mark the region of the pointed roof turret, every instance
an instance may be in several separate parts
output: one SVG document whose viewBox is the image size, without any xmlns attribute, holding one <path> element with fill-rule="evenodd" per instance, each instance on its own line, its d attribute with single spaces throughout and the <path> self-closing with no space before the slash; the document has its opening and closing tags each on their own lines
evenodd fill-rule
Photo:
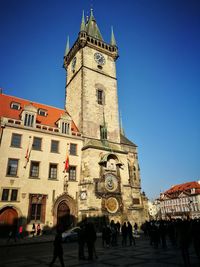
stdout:
<svg viewBox="0 0 200 267">
<path fill-rule="evenodd" d="M 67 42 L 65 51 L 65 55 L 66 57 L 70 49 L 69 44 L 69 35 L 67 38 Z"/>
<path fill-rule="evenodd" d="M 86 25 L 86 28 L 87 34 L 95 38 L 99 39 L 103 41 L 103 39 L 97 24 L 93 14 L 93 8 L 92 10 L 91 8 L 90 17 Z"/>
<path fill-rule="evenodd" d="M 85 20 L 84 11 L 83 9 L 82 18 L 80 30 L 81 31 L 85 31 Z"/>
<path fill-rule="evenodd" d="M 114 46 L 116 46 L 116 42 L 113 29 L 113 26 L 111 26 L 111 39 L 110 44 Z"/>
</svg>

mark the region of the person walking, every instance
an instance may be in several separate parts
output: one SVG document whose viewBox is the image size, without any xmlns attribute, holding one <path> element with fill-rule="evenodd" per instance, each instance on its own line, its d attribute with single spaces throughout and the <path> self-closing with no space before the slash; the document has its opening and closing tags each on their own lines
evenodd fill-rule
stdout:
<svg viewBox="0 0 200 267">
<path fill-rule="evenodd" d="M 41 228 L 39 223 L 37 226 L 37 236 L 39 236 L 41 232 Z"/>
<path fill-rule="evenodd" d="M 57 258 L 58 257 L 60 261 L 62 267 L 66 266 L 64 264 L 63 255 L 62 238 L 62 232 L 60 228 L 57 228 L 57 231 L 53 245 L 54 245 L 53 258 L 49 266 L 53 266 L 54 263 Z"/>
<path fill-rule="evenodd" d="M 128 220 L 128 222 L 127 225 L 128 223 L 127 229 L 127 233 L 129 241 L 129 244 L 131 247 L 133 242 L 135 246 L 135 240 L 133 236 L 133 229 L 131 224 Z"/>
<path fill-rule="evenodd" d="M 36 230 L 35 223 L 33 223 L 32 228 L 32 232 L 31 230 L 32 236 L 33 237 L 34 237 Z"/>
</svg>

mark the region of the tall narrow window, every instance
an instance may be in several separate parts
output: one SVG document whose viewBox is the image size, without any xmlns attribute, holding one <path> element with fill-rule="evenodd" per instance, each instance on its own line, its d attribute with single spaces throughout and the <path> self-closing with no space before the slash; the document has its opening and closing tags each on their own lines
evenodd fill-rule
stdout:
<svg viewBox="0 0 200 267">
<path fill-rule="evenodd" d="M 75 181 L 76 179 L 76 166 L 69 166 L 69 180 L 71 181 Z"/>
<path fill-rule="evenodd" d="M 70 143 L 70 155 L 77 155 L 77 144 Z"/>
<path fill-rule="evenodd" d="M 9 189 L 3 189 L 2 196 L 1 200 L 4 201 L 8 201 L 9 195 Z"/>
<path fill-rule="evenodd" d="M 42 139 L 37 137 L 34 137 L 32 147 L 33 150 L 41 150 L 41 147 Z"/>
<path fill-rule="evenodd" d="M 99 105 L 103 105 L 103 90 L 98 89 L 97 92 L 97 101 Z"/>
<path fill-rule="evenodd" d="M 17 199 L 18 194 L 18 190 L 16 189 L 12 189 L 11 194 L 11 201 L 16 201 Z"/>
<path fill-rule="evenodd" d="M 107 130 L 106 126 L 100 126 L 100 138 L 103 140 L 107 140 Z"/>
<path fill-rule="evenodd" d="M 18 149 L 21 145 L 21 136 L 22 135 L 13 133 L 12 135 L 11 144 L 12 147 L 18 147 Z"/>
<path fill-rule="evenodd" d="M 51 163 L 49 167 L 49 179 L 57 179 L 57 164 L 53 164 Z"/>
<path fill-rule="evenodd" d="M 9 176 L 17 176 L 18 163 L 18 159 L 8 159 L 7 174 Z"/>
<path fill-rule="evenodd" d="M 39 177 L 39 162 L 31 161 L 30 172 L 30 177 L 37 178 Z"/>
<path fill-rule="evenodd" d="M 69 128 L 70 124 L 66 122 L 62 122 L 61 127 L 61 132 L 64 134 L 69 134 Z"/>
<path fill-rule="evenodd" d="M 54 153 L 58 153 L 59 141 L 51 140 L 51 152 Z"/>
<path fill-rule="evenodd" d="M 33 127 L 34 117 L 34 115 L 26 113 L 25 116 L 24 125 L 26 126 Z"/>
<path fill-rule="evenodd" d="M 28 221 L 32 221 L 30 220 L 36 221 L 45 222 L 45 216 L 46 204 L 46 200 L 47 196 L 46 195 L 38 194 L 30 194 L 29 197 L 29 210 Z"/>
</svg>

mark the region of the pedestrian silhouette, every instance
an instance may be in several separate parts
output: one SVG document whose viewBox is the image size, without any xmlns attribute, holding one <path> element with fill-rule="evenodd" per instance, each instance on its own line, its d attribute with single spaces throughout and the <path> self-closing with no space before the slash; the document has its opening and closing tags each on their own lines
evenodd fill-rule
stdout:
<svg viewBox="0 0 200 267">
<path fill-rule="evenodd" d="M 49 266 L 53 266 L 54 263 L 57 258 L 58 257 L 60 261 L 62 267 L 64 267 L 63 253 L 62 240 L 62 232 L 60 228 L 57 228 L 57 233 L 55 237 L 55 239 L 53 245 L 54 245 L 53 258 Z"/>
</svg>

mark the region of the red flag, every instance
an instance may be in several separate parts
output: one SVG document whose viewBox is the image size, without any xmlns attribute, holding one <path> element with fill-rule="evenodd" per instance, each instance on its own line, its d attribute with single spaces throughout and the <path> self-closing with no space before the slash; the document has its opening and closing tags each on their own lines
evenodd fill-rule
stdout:
<svg viewBox="0 0 200 267">
<path fill-rule="evenodd" d="M 25 160 L 26 158 L 26 163 L 24 167 L 25 169 L 27 165 L 28 164 L 31 152 L 31 148 L 30 143 L 31 136 L 29 136 L 29 141 L 28 146 L 26 151 Z"/>
<path fill-rule="evenodd" d="M 67 172 L 69 168 L 69 156 L 67 154 L 66 158 L 64 170 L 65 171 Z"/>
</svg>

